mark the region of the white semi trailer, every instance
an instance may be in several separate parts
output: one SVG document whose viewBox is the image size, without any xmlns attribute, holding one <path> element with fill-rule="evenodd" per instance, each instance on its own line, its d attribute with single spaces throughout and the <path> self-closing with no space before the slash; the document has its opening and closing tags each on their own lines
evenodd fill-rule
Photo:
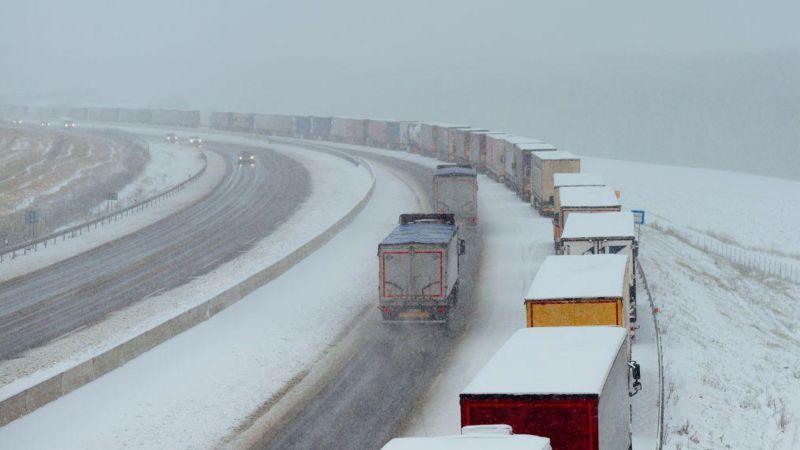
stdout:
<svg viewBox="0 0 800 450">
<path fill-rule="evenodd" d="M 477 172 L 471 165 L 465 164 L 451 165 L 438 165 L 433 178 L 435 212 L 443 214 L 453 214 L 459 226 L 475 226 L 478 220 L 477 205 Z"/>
</svg>

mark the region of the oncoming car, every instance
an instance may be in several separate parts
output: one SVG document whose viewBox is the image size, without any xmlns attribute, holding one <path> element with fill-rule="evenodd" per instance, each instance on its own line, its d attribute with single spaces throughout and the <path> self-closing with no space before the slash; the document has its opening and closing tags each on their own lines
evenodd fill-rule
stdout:
<svg viewBox="0 0 800 450">
<path fill-rule="evenodd" d="M 64 128 L 75 128 L 75 121 L 70 119 L 66 119 L 68 120 L 64 120 L 63 125 Z"/>
<path fill-rule="evenodd" d="M 247 165 L 251 167 L 255 166 L 255 156 L 253 153 L 244 151 L 239 153 L 238 158 L 238 165 Z"/>
<path fill-rule="evenodd" d="M 165 141 L 169 143 L 177 143 L 178 139 L 177 135 L 174 133 L 167 133 L 165 136 Z"/>
<path fill-rule="evenodd" d="M 51 125 L 52 124 L 48 121 L 41 121 L 40 125 L 42 126 L 40 127 L 50 127 Z"/>
<path fill-rule="evenodd" d="M 203 145 L 203 141 L 200 137 L 194 136 L 192 137 L 190 137 L 188 142 L 192 145 L 194 145 L 198 147 L 200 147 Z"/>
<path fill-rule="evenodd" d="M 22 125 L 23 123 L 24 122 L 20 119 L 12 119 L 11 122 L 12 125 Z"/>
</svg>

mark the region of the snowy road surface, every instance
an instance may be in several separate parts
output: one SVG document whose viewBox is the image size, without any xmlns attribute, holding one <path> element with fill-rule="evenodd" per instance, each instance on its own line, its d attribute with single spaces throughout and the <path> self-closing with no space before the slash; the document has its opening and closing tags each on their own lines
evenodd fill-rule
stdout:
<svg viewBox="0 0 800 450">
<path fill-rule="evenodd" d="M 108 448 L 124 446 L 138 448 L 206 448 L 218 446 L 253 414 L 319 358 L 351 322 L 374 304 L 374 281 L 377 263 L 375 246 L 395 225 L 398 214 L 416 208 L 417 199 L 411 190 L 391 173 L 378 168 L 376 189 L 370 202 L 351 224 L 319 250 L 279 277 L 207 321 L 168 341 L 118 369 L 58 400 L 0 429 L 0 442 L 13 448 Z"/>
<path fill-rule="evenodd" d="M 42 269 L 57 262 L 70 258 L 142 229 L 192 205 L 209 195 L 223 179 L 227 171 L 227 165 L 224 157 L 214 152 L 204 151 L 208 161 L 207 167 L 201 177 L 170 196 L 142 210 L 132 212 L 121 220 L 106 223 L 97 228 L 92 228 L 89 232 L 85 230 L 74 236 L 68 236 L 66 240 L 59 240 L 55 245 L 39 246 L 37 250 L 12 260 L 6 259 L 2 264 L 0 275 L 0 283 L 22 275 Z M 176 178 L 166 178 L 159 175 L 165 170 L 169 170 L 169 167 L 158 169 L 148 167 L 143 174 L 123 191 L 144 193 L 151 195 L 157 192 L 162 192 L 178 183 Z M 187 165 L 181 172 L 180 181 L 184 181 L 188 176 L 187 171 L 192 175 L 202 168 L 198 153 L 190 150 L 191 159 L 198 163 L 184 161 Z M 160 183 L 177 181 L 173 184 L 164 185 Z M 164 156 L 153 159 L 164 160 Z M 126 198 L 120 192 L 120 199 Z M 78 223 L 72 223 L 67 226 L 73 226 Z M 128 196 L 129 201 L 135 199 Z"/>
<path fill-rule="evenodd" d="M 269 150 L 259 150 L 257 167 L 241 167 L 234 161 L 239 150 L 230 144 L 213 148 L 227 157 L 231 166 L 230 173 L 208 198 L 199 203 L 138 232 L 42 270 L 0 284 L 0 357 L 7 358 L 99 319 L 111 311 L 182 284 L 191 278 L 204 274 L 248 248 L 254 241 L 267 235 L 296 209 L 309 192 L 308 174 L 299 162 Z"/>
<path fill-rule="evenodd" d="M 426 396 L 409 415 L 406 428 L 399 433 L 408 436 L 428 436 L 458 434 L 460 427 L 459 393 L 495 352 L 516 330 L 526 326 L 523 299 L 541 262 L 553 252 L 551 220 L 542 217 L 504 186 L 481 175 L 479 182 L 479 218 L 483 235 L 484 248 L 475 297 L 474 312 L 464 336 L 454 344 L 453 351 Z"/>
<path fill-rule="evenodd" d="M 367 448 L 378 448 L 392 437 L 417 398 L 424 393 L 454 339 L 463 331 L 471 305 L 475 269 L 480 258 L 480 242 L 475 232 L 465 232 L 460 236 L 467 241 L 467 254 L 463 257 L 459 287 L 459 305 L 446 326 L 435 324 L 383 324 L 375 309 L 375 276 L 377 269 L 373 267 L 367 280 L 370 286 L 368 305 L 372 306 L 354 330 L 358 335 L 348 352 L 350 357 L 331 374 L 323 387 L 297 407 L 298 415 L 278 418 L 279 423 L 268 425 L 257 443 L 258 447 L 283 449 L 326 448 L 336 449 Z M 401 174 L 406 181 L 417 185 L 416 190 L 430 196 L 432 171 L 413 163 L 362 151 L 355 151 L 357 155 L 384 165 Z M 371 251 L 370 258 L 376 266 L 375 249 L 385 234 L 370 241 Z"/>
</svg>

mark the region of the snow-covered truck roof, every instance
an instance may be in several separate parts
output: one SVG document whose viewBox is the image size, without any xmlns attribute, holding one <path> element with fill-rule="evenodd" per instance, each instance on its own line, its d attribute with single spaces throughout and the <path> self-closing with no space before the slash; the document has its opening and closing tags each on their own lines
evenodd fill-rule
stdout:
<svg viewBox="0 0 800 450">
<path fill-rule="evenodd" d="M 548 256 L 540 267 L 524 300 L 529 301 L 560 299 L 599 298 L 619 298 L 623 296 L 626 270 L 628 256 L 619 254 L 602 254 L 598 255 L 554 255 Z"/>
<path fill-rule="evenodd" d="M 605 186 L 566 186 L 560 188 L 559 193 L 560 207 L 608 207 L 619 206 L 620 202 L 612 188 Z"/>
<path fill-rule="evenodd" d="M 477 171 L 473 167 L 464 165 L 439 165 L 435 172 L 435 176 L 462 176 L 477 177 Z"/>
<path fill-rule="evenodd" d="M 554 151 L 547 151 L 535 152 L 534 155 L 537 158 L 543 160 L 577 160 L 581 158 L 568 151 L 562 150 L 556 150 Z"/>
<path fill-rule="evenodd" d="M 484 450 L 488 449 L 499 450 L 551 450 L 549 439 L 537 436 L 527 435 L 516 435 L 504 436 L 490 435 L 486 436 L 466 435 L 455 435 L 457 436 L 427 437 L 395 438 L 385 445 L 381 450 Z"/>
<path fill-rule="evenodd" d="M 550 439 L 531 435 L 510 435 L 506 436 L 492 435 L 455 435 L 457 436 L 425 437 L 395 438 L 387 443 L 381 450 L 484 450 L 488 449 L 497 450 L 551 450 Z"/>
<path fill-rule="evenodd" d="M 544 141 L 534 138 L 530 138 L 522 136 L 514 135 L 509 135 L 504 139 L 508 142 L 513 144 L 532 143 L 539 143 L 543 145 Z"/>
<path fill-rule="evenodd" d="M 431 222 L 419 222 L 399 225 L 381 242 L 381 245 L 423 244 L 447 244 L 454 237 L 457 232 L 457 226 L 448 224 Z"/>
<path fill-rule="evenodd" d="M 635 238 L 633 213 L 629 211 L 623 211 L 621 212 L 583 213 L 573 213 L 569 215 L 562 233 L 561 238 L 566 239 L 607 238 Z"/>
<path fill-rule="evenodd" d="M 543 143 L 524 143 L 516 144 L 519 149 L 523 151 L 555 151 L 558 149 L 554 145 L 547 143 L 541 142 Z"/>
<path fill-rule="evenodd" d="M 535 327 L 518 330 L 495 354 L 464 389 L 461 394 L 474 395 L 486 394 L 517 395 L 591 394 L 600 395 L 615 359 L 626 338 L 626 330 L 620 327 L 604 326 L 580 326 L 576 327 Z"/>
<path fill-rule="evenodd" d="M 577 186 L 604 186 L 605 184 L 601 175 L 597 174 L 583 173 L 556 173 L 554 176 L 554 187 Z"/>
</svg>

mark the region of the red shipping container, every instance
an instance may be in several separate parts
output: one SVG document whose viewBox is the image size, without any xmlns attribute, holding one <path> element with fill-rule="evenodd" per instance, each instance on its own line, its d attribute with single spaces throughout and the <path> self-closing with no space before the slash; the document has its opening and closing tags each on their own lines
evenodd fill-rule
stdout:
<svg viewBox="0 0 800 450">
<path fill-rule="evenodd" d="M 550 438 L 553 450 L 570 450 L 629 449 L 631 445 L 630 428 L 629 375 L 625 330 L 619 327 L 585 326 L 528 328 L 517 331 L 498 351 L 476 376 L 460 395 L 461 426 L 507 423 L 518 434 L 531 434 Z"/>
</svg>

